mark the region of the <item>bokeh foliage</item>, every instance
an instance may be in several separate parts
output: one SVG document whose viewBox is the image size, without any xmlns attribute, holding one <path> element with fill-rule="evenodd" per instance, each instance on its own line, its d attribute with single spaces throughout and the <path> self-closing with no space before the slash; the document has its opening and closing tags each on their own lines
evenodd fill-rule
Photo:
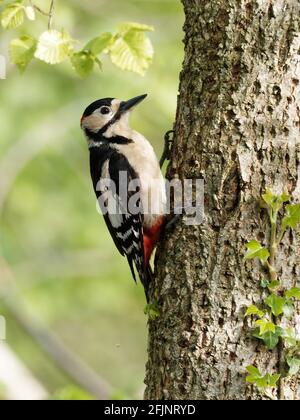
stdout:
<svg viewBox="0 0 300 420">
<path fill-rule="evenodd" d="M 181 41 L 182 35 L 183 12 L 179 0 L 71 0 L 58 3 L 55 16 L 55 27 L 68 29 L 72 35 L 84 43 L 101 33 L 113 31 L 120 22 L 129 21 L 144 23 L 156 29 L 150 35 L 155 51 L 153 63 L 144 77 L 118 69 L 104 55 L 102 72 L 94 72 L 89 78 L 81 80 L 66 62 L 54 67 L 35 60 L 21 76 L 15 66 L 9 66 L 7 80 L 0 82 L 1 99 L 0 104 L 0 203 L 1 207 L 0 230 L 0 254 L 10 266 L 15 279 L 14 286 L 32 314 L 60 336 L 62 340 L 112 385 L 116 395 L 140 397 L 142 391 L 147 338 L 146 319 L 143 310 L 145 304 L 142 288 L 133 284 L 126 262 L 118 254 L 102 220 L 96 210 L 96 204 L 89 176 L 88 151 L 79 127 L 79 120 L 84 107 L 97 98 L 111 96 L 125 99 L 147 92 L 150 98 L 134 112 L 132 125 L 150 139 L 159 154 L 162 150 L 164 133 L 172 127 L 175 115 L 178 80 L 183 54 Z M 69 385 L 70 381 L 38 348 L 2 306 L 0 312 L 8 316 L 8 342 L 50 392 L 62 394 L 58 390 Z M 11 31 L 1 30 L 0 53 L 6 55 L 12 36 Z M 32 35 L 36 36 L 45 29 L 48 19 L 42 17 L 35 24 Z M 27 28 L 32 32 L 31 22 L 26 22 L 24 28 L 13 30 L 16 38 Z M 42 7 L 46 2 L 36 1 Z"/>
</svg>

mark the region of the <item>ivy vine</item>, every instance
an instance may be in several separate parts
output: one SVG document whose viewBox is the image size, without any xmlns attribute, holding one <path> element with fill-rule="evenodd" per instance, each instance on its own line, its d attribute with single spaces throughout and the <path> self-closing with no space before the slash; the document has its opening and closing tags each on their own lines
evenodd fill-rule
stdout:
<svg viewBox="0 0 300 420">
<path fill-rule="evenodd" d="M 252 323 L 252 335 L 259 340 L 270 350 L 278 349 L 280 356 L 280 365 L 279 372 L 263 374 L 256 366 L 247 366 L 248 375 L 246 381 L 257 386 L 260 391 L 270 396 L 269 390 L 279 385 L 280 399 L 284 398 L 283 382 L 285 377 L 298 374 L 300 367 L 300 341 L 292 321 L 295 310 L 296 301 L 300 301 L 300 288 L 296 287 L 287 290 L 281 282 L 276 267 L 276 254 L 284 236 L 288 229 L 295 229 L 300 222 L 300 204 L 288 204 L 291 200 L 291 196 L 286 193 L 275 195 L 271 190 L 267 190 L 262 196 L 261 204 L 268 212 L 271 233 L 268 247 L 263 246 L 258 240 L 251 240 L 247 245 L 246 260 L 259 259 L 268 274 L 267 278 L 261 279 L 261 287 L 266 291 L 262 305 L 251 305 L 246 309 L 245 317 L 251 317 Z"/>
</svg>

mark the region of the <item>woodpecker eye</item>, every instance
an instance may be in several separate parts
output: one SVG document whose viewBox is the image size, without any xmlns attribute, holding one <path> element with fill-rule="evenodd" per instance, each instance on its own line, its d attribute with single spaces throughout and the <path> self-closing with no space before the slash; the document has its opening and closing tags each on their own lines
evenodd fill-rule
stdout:
<svg viewBox="0 0 300 420">
<path fill-rule="evenodd" d="M 104 114 L 109 114 L 110 112 L 110 108 L 106 106 L 102 106 L 100 110 L 101 114 L 106 115 Z"/>
</svg>

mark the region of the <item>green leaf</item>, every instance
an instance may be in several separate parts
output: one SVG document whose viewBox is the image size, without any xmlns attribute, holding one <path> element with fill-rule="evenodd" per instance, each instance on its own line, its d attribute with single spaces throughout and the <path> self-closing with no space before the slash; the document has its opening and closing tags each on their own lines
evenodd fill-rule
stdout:
<svg viewBox="0 0 300 420">
<path fill-rule="evenodd" d="M 296 228 L 297 226 L 300 222 L 300 204 L 295 204 L 293 205 L 288 205 L 286 208 L 286 216 L 283 218 L 282 225 L 284 229 L 288 227 L 292 228 Z"/>
<path fill-rule="evenodd" d="M 160 313 L 157 307 L 157 303 L 156 302 L 152 302 L 152 303 L 147 304 L 144 310 L 144 314 L 148 316 L 150 320 L 154 320 L 160 317 Z"/>
<path fill-rule="evenodd" d="M 248 250 L 245 256 L 245 259 L 248 260 L 256 258 L 259 258 L 262 263 L 266 262 L 269 256 L 270 255 L 268 250 L 261 245 L 257 240 L 253 240 L 249 242 L 246 246 Z"/>
<path fill-rule="evenodd" d="M 278 290 L 279 289 L 281 285 L 279 281 L 273 281 L 268 285 L 268 289 L 273 292 L 274 291 Z"/>
<path fill-rule="evenodd" d="M 141 75 L 144 75 L 152 61 L 154 52 L 150 39 L 146 37 L 144 30 L 132 28 L 122 35 L 116 36 L 109 48 L 109 52 L 112 62 L 123 70 L 127 70 L 135 72 Z"/>
<path fill-rule="evenodd" d="M 83 50 L 87 50 L 91 52 L 92 54 L 96 56 L 105 50 L 109 45 L 113 38 L 113 34 L 106 32 L 108 33 L 104 33 L 98 37 L 97 37 L 93 39 L 87 44 L 86 45 Z"/>
<path fill-rule="evenodd" d="M 290 201 L 291 197 L 289 194 L 285 193 L 285 192 L 280 195 L 277 195 L 273 194 L 272 190 L 268 189 L 265 194 L 261 195 L 264 201 L 267 205 L 270 208 L 274 211 L 277 212 L 281 209 L 283 204 L 289 201 Z"/>
<path fill-rule="evenodd" d="M 245 317 L 253 315 L 256 315 L 261 318 L 265 315 L 264 311 L 258 309 L 255 305 L 252 305 L 248 307 L 246 313 L 245 312 Z"/>
<path fill-rule="evenodd" d="M 262 279 L 260 283 L 261 287 L 265 289 L 266 288 L 268 287 L 270 283 L 268 279 Z"/>
<path fill-rule="evenodd" d="M 261 377 L 262 375 L 259 369 L 256 367 L 252 365 L 250 365 L 246 367 L 246 369 L 252 376 Z"/>
<path fill-rule="evenodd" d="M 24 21 L 24 7 L 22 3 L 22 1 L 19 1 L 9 5 L 4 9 L 1 15 L 1 23 L 4 29 L 14 29 L 22 25 Z"/>
<path fill-rule="evenodd" d="M 290 327 L 289 327 L 282 330 L 282 334 L 281 335 L 282 337 L 290 347 L 294 347 L 296 346 L 298 342 L 296 336 L 294 328 Z"/>
<path fill-rule="evenodd" d="M 263 376 L 259 369 L 254 366 L 249 366 L 245 369 L 251 374 L 246 377 L 246 382 L 253 384 L 260 388 L 264 388 L 267 387 L 267 382 Z"/>
<path fill-rule="evenodd" d="M 276 332 L 275 333 L 271 332 L 267 332 L 261 336 L 261 338 L 266 346 L 269 350 L 273 350 L 278 344 L 280 335 Z"/>
<path fill-rule="evenodd" d="M 281 376 L 280 374 L 276 374 L 270 375 L 272 374 L 268 374 L 266 375 L 267 385 L 269 387 L 275 387 L 277 383 Z"/>
<path fill-rule="evenodd" d="M 281 336 L 283 332 L 282 328 L 274 326 L 276 325 L 266 320 L 261 320 L 256 322 L 256 324 L 261 328 L 254 330 L 253 335 L 255 337 L 263 341 L 266 346 L 269 350 L 273 350 L 277 345 L 279 341 L 279 337 Z M 260 322 L 260 321 L 264 321 L 265 322 Z"/>
<path fill-rule="evenodd" d="M 93 71 L 95 62 L 93 57 L 90 52 L 82 51 L 81 52 L 73 54 L 71 57 L 71 62 L 73 67 L 80 77 L 84 78 L 88 76 Z"/>
<path fill-rule="evenodd" d="M 265 301 L 266 305 L 270 307 L 273 314 L 273 315 L 277 317 L 283 313 L 283 308 L 287 300 L 282 297 L 278 296 L 273 293 L 265 299 Z"/>
<path fill-rule="evenodd" d="M 269 332 L 275 333 L 275 331 L 276 327 L 274 323 L 269 321 L 265 319 L 261 319 L 263 320 L 258 320 L 254 323 L 260 328 L 260 334 L 261 336 L 266 333 Z"/>
<path fill-rule="evenodd" d="M 262 197 L 264 201 L 268 206 L 272 208 L 275 200 L 275 196 L 272 191 L 273 190 L 267 189 L 265 194 L 262 195 Z"/>
<path fill-rule="evenodd" d="M 288 300 L 286 300 L 286 302 L 283 308 L 283 311 L 284 315 L 287 319 L 291 319 L 293 317 L 294 311 L 294 306 L 292 302 Z"/>
<path fill-rule="evenodd" d="M 254 384 L 260 389 L 272 388 L 276 386 L 276 384 L 280 378 L 281 374 L 276 374 L 272 375 L 268 373 L 264 376 L 260 371 L 260 370 L 253 366 L 249 366 L 246 368 L 249 374 L 245 380 L 249 383 Z"/>
<path fill-rule="evenodd" d="M 64 61 L 72 54 L 73 50 L 73 41 L 69 34 L 65 31 L 50 30 L 45 32 L 40 36 L 37 47 L 37 50 L 35 54 L 35 57 L 47 63 L 52 65 L 60 63 Z"/>
<path fill-rule="evenodd" d="M 296 298 L 294 299 L 300 300 L 300 288 L 295 287 L 285 292 L 285 297 L 289 299 L 292 298 Z"/>
<path fill-rule="evenodd" d="M 25 70 L 32 59 L 33 59 L 36 48 L 37 42 L 35 39 L 29 36 L 23 36 L 19 38 L 12 40 L 10 44 L 10 49 L 9 49 L 11 61 L 18 67 L 21 72 Z"/>
<path fill-rule="evenodd" d="M 252 333 L 252 336 L 260 340 L 262 340 L 262 338 L 260 334 L 260 328 L 256 328 Z"/>
<path fill-rule="evenodd" d="M 289 375 L 293 376 L 294 375 L 298 374 L 298 373 L 300 369 L 300 359 L 295 357 L 289 356 L 286 359 L 287 363 L 289 367 Z"/>
<path fill-rule="evenodd" d="M 120 24 L 119 23 L 117 30 L 120 34 L 127 32 L 132 29 L 136 31 L 148 32 L 153 31 L 154 31 L 154 27 L 152 26 L 147 25 L 134 22 L 124 22 Z"/>
<path fill-rule="evenodd" d="M 283 192 L 279 197 L 279 201 L 281 201 L 283 203 L 289 202 L 291 199 L 292 198 L 291 195 L 286 192 Z"/>
<path fill-rule="evenodd" d="M 35 21 L 36 17 L 36 15 L 34 7 L 30 6 L 26 6 L 25 8 L 25 12 L 27 17 L 30 21 Z"/>
</svg>

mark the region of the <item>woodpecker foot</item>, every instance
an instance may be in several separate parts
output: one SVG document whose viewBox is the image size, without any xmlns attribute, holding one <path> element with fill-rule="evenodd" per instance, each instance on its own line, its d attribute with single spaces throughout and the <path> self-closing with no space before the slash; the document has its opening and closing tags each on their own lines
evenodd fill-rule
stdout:
<svg viewBox="0 0 300 420">
<path fill-rule="evenodd" d="M 183 215 L 184 214 L 176 214 L 178 215 L 174 215 L 172 219 L 166 224 L 165 229 L 167 231 L 168 231 L 172 230 L 177 223 Z"/>
<path fill-rule="evenodd" d="M 190 211 L 192 214 L 195 209 L 196 204 L 194 201 L 190 206 L 184 207 L 177 207 L 174 209 L 174 213 L 175 213 L 172 218 L 165 226 L 165 230 L 168 231 L 172 230 L 179 220 L 183 217 L 189 215 Z"/>
<path fill-rule="evenodd" d="M 171 149 L 172 149 L 171 145 L 173 144 L 174 139 L 173 137 L 175 132 L 174 130 L 170 130 L 165 134 L 164 139 L 164 150 L 162 156 L 160 160 L 160 167 L 162 168 L 166 160 L 170 160 L 171 154 Z M 172 137 L 171 139 L 171 135 L 173 135 Z"/>
</svg>

